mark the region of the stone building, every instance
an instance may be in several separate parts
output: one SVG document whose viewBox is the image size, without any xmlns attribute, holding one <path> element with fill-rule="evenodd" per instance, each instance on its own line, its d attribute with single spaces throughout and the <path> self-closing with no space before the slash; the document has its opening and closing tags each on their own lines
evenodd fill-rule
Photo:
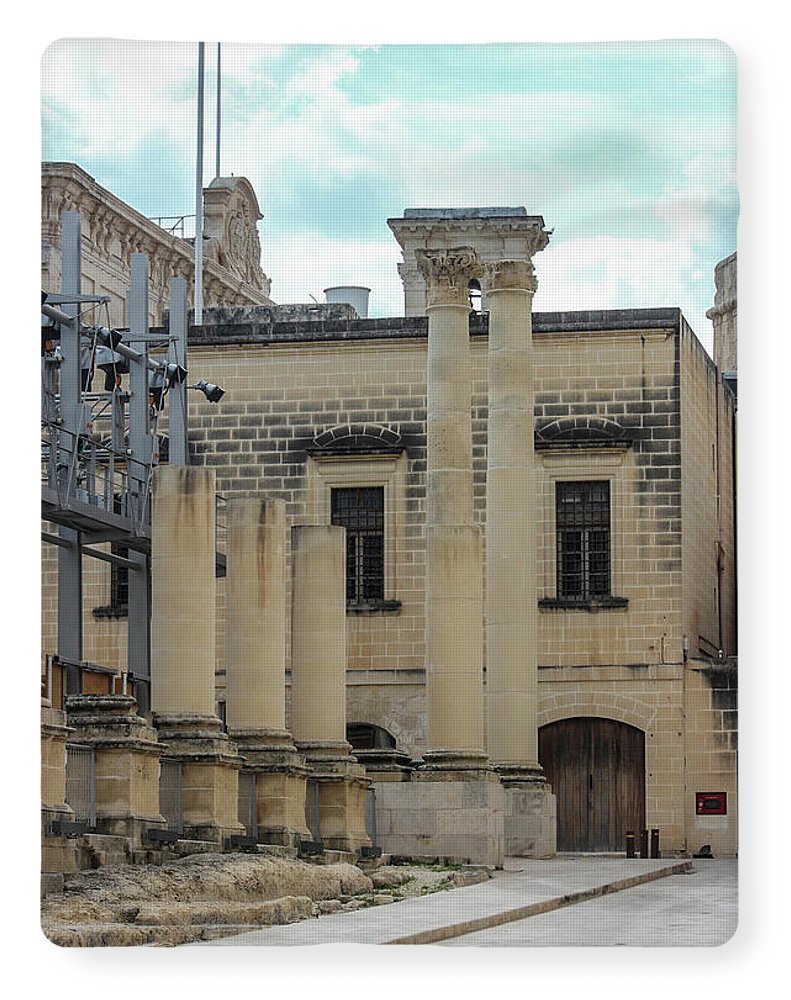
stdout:
<svg viewBox="0 0 791 1000">
<path fill-rule="evenodd" d="M 188 282 L 188 294 L 192 302 L 192 280 L 194 268 L 194 241 L 179 235 L 176 225 L 185 220 L 174 217 L 172 231 L 139 213 L 103 187 L 75 163 L 42 163 L 42 288 L 53 291 L 60 288 L 61 266 L 60 243 L 60 221 L 63 210 L 77 210 L 81 213 L 83 233 L 83 265 L 82 286 L 84 295 L 109 297 L 105 312 L 101 306 L 96 319 L 107 327 L 125 327 L 128 323 L 126 312 L 130 270 L 130 253 L 145 252 L 150 258 L 151 282 L 149 299 L 151 324 L 157 325 L 167 304 L 169 278 L 182 275 Z M 204 301 L 206 305 L 236 305 L 269 304 L 270 281 L 261 269 L 261 251 L 256 224 L 262 217 L 254 190 L 245 178 L 215 178 L 204 191 Z"/>
<path fill-rule="evenodd" d="M 734 467 L 735 395 L 676 307 L 533 314 L 534 478 L 529 507 L 536 531 L 535 565 L 538 757 L 557 799 L 558 850 L 622 850 L 625 829 L 660 828 L 663 851 L 694 851 L 709 843 L 716 854 L 736 853 L 736 613 Z M 542 220 L 520 209 L 410 210 L 390 224 L 404 250 L 405 317 L 362 319 L 348 306 L 276 308 L 266 297 L 270 288 L 259 270 L 236 271 L 230 253 L 240 245 L 217 239 L 215 302 L 246 308 L 206 310 L 203 324 L 189 329 L 189 379 L 207 378 L 226 389 L 219 406 L 200 399 L 190 406 L 189 462 L 215 471 L 222 549 L 224 503 L 239 496 L 281 500 L 290 526 L 343 525 L 346 529 L 347 735 L 362 763 L 399 770 L 428 751 L 426 686 L 427 332 L 425 279 L 415 263 L 424 248 L 473 246 L 484 263 L 513 257 L 514 242 Z M 122 576 L 115 567 L 95 563 L 85 569 L 85 660 L 124 671 L 126 647 Z M 487 520 L 490 303 L 484 287 L 481 311 L 469 312 L 473 522 L 483 530 Z M 90 228 L 89 281 L 123 294 L 122 268 L 106 279 L 110 224 L 101 205 L 100 226 Z M 726 330 L 733 346 L 726 365 L 735 369 L 735 284 L 718 268 L 714 353 Z M 216 665 L 217 712 L 223 717 L 226 691 L 226 582 L 217 579 Z M 44 651 L 56 652 L 54 558 L 44 547 Z M 248 219 L 258 210 L 248 183 L 236 178 L 232 190 L 214 181 L 216 198 L 247 197 Z M 46 164 L 48 198 L 56 177 L 86 180 L 78 167 Z M 104 192 L 117 218 L 136 215 Z M 219 284 L 222 269 L 240 275 L 237 286 Z M 160 324 L 164 290 L 153 301 Z M 286 634 L 286 672 L 289 679 L 291 638 Z M 483 649 L 484 692 L 489 669 Z"/>
</svg>

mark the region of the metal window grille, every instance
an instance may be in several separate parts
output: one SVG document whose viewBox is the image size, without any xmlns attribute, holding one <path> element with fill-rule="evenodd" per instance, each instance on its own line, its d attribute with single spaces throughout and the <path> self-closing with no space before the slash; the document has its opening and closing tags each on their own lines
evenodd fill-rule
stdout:
<svg viewBox="0 0 791 1000">
<path fill-rule="evenodd" d="M 305 802 L 306 820 L 306 824 L 314 841 L 320 843 L 322 839 L 321 835 L 320 812 L 320 795 L 319 782 L 313 778 L 306 781 L 306 798 Z"/>
<path fill-rule="evenodd" d="M 557 482 L 556 490 L 557 558 L 557 591 L 559 597 L 582 600 L 610 594 L 610 485 L 608 481 Z"/>
<path fill-rule="evenodd" d="M 96 796 L 95 751 L 89 746 L 74 744 L 66 744 L 66 802 L 74 811 L 75 821 L 88 823 L 89 828 L 96 828 Z"/>
<path fill-rule="evenodd" d="M 384 599 L 384 487 L 379 487 L 333 489 L 331 495 L 331 523 L 346 527 L 347 548 L 346 571 L 346 597 L 349 605 Z"/>
<path fill-rule="evenodd" d="M 128 608 L 129 596 L 129 568 L 111 564 L 111 583 L 110 606 L 117 609 Z M 129 551 L 128 547 L 115 542 L 110 545 L 112 554 L 125 558 L 129 558 Z M 124 499 L 120 494 L 115 494 L 113 504 L 115 513 L 123 515 Z"/>
<path fill-rule="evenodd" d="M 129 571 L 128 567 L 119 566 L 111 563 L 111 585 L 110 606 L 117 609 L 128 608 L 129 596 Z M 125 558 L 129 558 L 129 549 L 125 546 L 112 542 L 111 549 L 112 554 Z"/>
<path fill-rule="evenodd" d="M 378 838 L 376 818 L 376 799 L 374 787 L 370 787 L 366 789 L 364 802 L 365 824 L 366 831 L 371 841 L 371 846 L 378 846 Z"/>
<path fill-rule="evenodd" d="M 167 822 L 168 829 L 179 834 L 183 833 L 183 770 L 181 762 L 167 759 L 160 759 L 160 785 L 159 790 L 160 812 Z"/>
<path fill-rule="evenodd" d="M 241 770 L 239 774 L 238 791 L 238 820 L 244 826 L 247 836 L 258 838 L 256 800 L 256 772 Z"/>
</svg>

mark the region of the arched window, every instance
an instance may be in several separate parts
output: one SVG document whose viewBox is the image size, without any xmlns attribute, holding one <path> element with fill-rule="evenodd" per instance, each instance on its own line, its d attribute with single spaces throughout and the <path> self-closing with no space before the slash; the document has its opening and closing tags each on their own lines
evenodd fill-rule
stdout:
<svg viewBox="0 0 791 1000">
<path fill-rule="evenodd" d="M 352 723 L 347 726 L 346 737 L 354 750 L 385 749 L 396 749 L 396 740 L 388 731 L 376 725 L 365 723 Z"/>
</svg>

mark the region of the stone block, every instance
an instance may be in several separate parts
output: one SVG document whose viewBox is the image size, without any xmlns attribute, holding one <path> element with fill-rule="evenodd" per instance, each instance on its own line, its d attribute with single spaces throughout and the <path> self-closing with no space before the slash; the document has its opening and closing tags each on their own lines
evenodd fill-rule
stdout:
<svg viewBox="0 0 791 1000">
<path fill-rule="evenodd" d="M 387 822 L 379 827 L 379 845 L 386 854 L 449 856 L 481 864 L 502 865 L 504 856 L 504 791 L 499 782 L 484 779 L 475 781 L 424 781 L 377 785 L 378 819 L 381 811 L 387 815 Z M 469 801 L 479 802 L 477 806 L 463 805 L 465 794 Z"/>
<path fill-rule="evenodd" d="M 505 806 L 504 825 L 505 851 L 508 856 L 544 858 L 553 856 L 556 852 L 556 798 L 547 784 L 505 786 Z"/>
</svg>

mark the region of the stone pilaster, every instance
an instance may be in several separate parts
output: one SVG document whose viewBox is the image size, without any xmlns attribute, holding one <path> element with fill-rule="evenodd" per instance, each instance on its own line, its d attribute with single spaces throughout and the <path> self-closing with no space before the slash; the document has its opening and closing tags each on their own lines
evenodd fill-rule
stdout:
<svg viewBox="0 0 791 1000">
<path fill-rule="evenodd" d="M 213 469 L 184 466 L 162 467 L 155 469 L 153 488 L 152 536 L 152 709 L 160 740 L 168 746 L 168 756 L 181 762 L 184 837 L 214 841 L 222 844 L 227 836 L 244 832 L 238 820 L 238 771 L 242 762 L 215 713 L 215 475 Z"/>
<path fill-rule="evenodd" d="M 42 819 L 45 824 L 60 819 L 69 819 L 73 817 L 73 810 L 66 802 L 66 744 L 73 731 L 68 725 L 65 712 L 53 709 L 48 700 L 43 700 L 41 708 L 41 789 Z"/>
<path fill-rule="evenodd" d="M 488 766 L 484 747 L 482 672 L 483 644 L 482 574 L 480 529 L 473 522 L 471 395 L 469 344 L 469 281 L 481 274 L 477 257 L 469 247 L 416 252 L 417 263 L 426 282 L 428 322 L 426 524 L 426 660 L 429 750 L 424 757 L 428 770 L 468 771 Z"/>
<path fill-rule="evenodd" d="M 96 829 L 98 833 L 128 837 L 136 847 L 144 845 L 147 829 L 165 828 L 166 822 L 159 809 L 159 759 L 164 749 L 157 741 L 156 731 L 137 714 L 137 703 L 133 697 L 120 695 L 78 695 L 68 697 L 66 703 L 68 721 L 74 728 L 74 741 L 93 747 L 95 755 L 95 789 Z"/>
<path fill-rule="evenodd" d="M 244 769 L 254 773 L 258 841 L 293 846 L 310 837 L 305 820 L 305 780 L 308 770 L 285 726 L 286 586 L 285 570 L 286 514 L 284 502 L 239 497 L 228 501 L 227 570 L 227 594 L 226 719 L 229 735 L 245 759 Z"/>
<path fill-rule="evenodd" d="M 293 575 L 292 596 L 292 730 L 297 747 L 305 756 L 310 772 L 309 779 L 318 781 L 320 838 L 326 849 L 354 851 L 371 844 L 365 829 L 365 793 L 370 784 L 363 769 L 350 753 L 352 747 L 346 740 L 346 674 L 345 529 L 337 526 L 301 526 L 292 528 Z"/>
<path fill-rule="evenodd" d="M 506 788 L 505 836 L 507 854 L 544 855 L 554 853 L 554 830 L 548 812 L 554 815 L 554 805 L 538 759 L 537 705 L 538 691 L 537 652 L 538 643 L 537 574 L 536 554 L 537 522 L 534 459 L 534 386 L 532 340 L 532 300 L 537 284 L 530 260 L 501 260 L 485 264 L 483 278 L 489 312 L 488 374 L 489 388 L 486 534 L 486 607 L 488 740 L 490 756 Z"/>
</svg>

